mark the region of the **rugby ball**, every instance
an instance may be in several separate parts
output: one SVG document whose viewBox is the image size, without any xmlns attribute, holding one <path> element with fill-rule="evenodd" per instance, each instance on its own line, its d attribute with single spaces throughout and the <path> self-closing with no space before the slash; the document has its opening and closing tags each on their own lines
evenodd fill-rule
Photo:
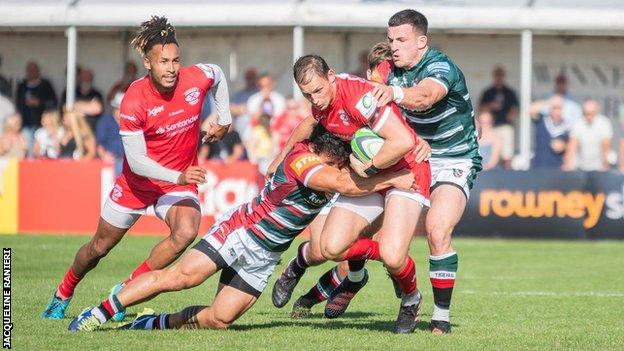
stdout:
<svg viewBox="0 0 624 351">
<path fill-rule="evenodd" d="M 369 128 L 360 128 L 354 135 L 351 141 L 351 146 L 353 154 L 362 162 L 367 162 L 371 160 L 379 151 L 384 143 L 384 139 L 379 136 Z"/>
</svg>

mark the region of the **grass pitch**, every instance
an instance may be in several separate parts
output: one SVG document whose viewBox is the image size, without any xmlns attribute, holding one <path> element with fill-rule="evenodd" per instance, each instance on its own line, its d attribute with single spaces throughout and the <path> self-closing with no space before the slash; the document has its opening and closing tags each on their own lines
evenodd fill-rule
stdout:
<svg viewBox="0 0 624 351">
<path fill-rule="evenodd" d="M 125 278 L 146 256 L 158 238 L 127 237 L 80 284 L 68 311 L 68 317 L 61 321 L 43 321 L 40 316 L 77 249 L 88 238 L 71 236 L 0 236 L 2 246 L 13 248 L 12 268 L 13 293 L 13 350 L 304 350 L 433 350 L 524 350 L 528 349 L 561 350 L 565 349 L 592 350 L 621 349 L 624 341 L 624 242 L 530 241 L 485 239 L 457 239 L 454 244 L 461 258 L 451 311 L 453 334 L 434 337 L 426 329 L 431 316 L 432 296 L 428 275 L 428 252 L 425 240 L 419 237 L 412 244 L 411 253 L 417 262 L 419 286 L 424 295 L 423 314 L 418 330 L 412 335 L 393 335 L 391 330 L 400 303 L 394 296 L 391 284 L 379 262 L 369 263 L 370 280 L 341 319 L 329 320 L 322 318 L 323 305 L 315 306 L 313 319 L 291 320 L 289 316 L 290 307 L 296 297 L 306 292 L 323 272 L 329 268 L 329 264 L 310 269 L 297 288 L 291 303 L 282 309 L 273 308 L 270 297 L 273 282 L 295 252 L 297 241 L 286 254 L 264 293 L 254 307 L 227 331 L 105 331 L 73 334 L 66 331 L 70 320 L 85 307 L 97 305 L 113 285 Z M 196 288 L 185 292 L 165 294 L 149 302 L 129 309 L 129 318 L 145 306 L 160 312 L 173 312 L 193 304 L 210 304 L 216 290 L 217 276 Z"/>
</svg>

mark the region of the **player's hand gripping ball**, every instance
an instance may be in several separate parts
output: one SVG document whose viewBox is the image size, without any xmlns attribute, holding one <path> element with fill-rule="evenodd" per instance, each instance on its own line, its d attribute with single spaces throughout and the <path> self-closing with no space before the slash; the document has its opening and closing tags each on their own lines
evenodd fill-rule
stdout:
<svg viewBox="0 0 624 351">
<path fill-rule="evenodd" d="M 363 177 L 367 177 L 371 175 L 370 168 L 372 165 L 371 159 L 379 152 L 385 140 L 368 128 L 360 128 L 354 135 L 351 141 L 352 154 L 350 158 L 351 162 L 351 166 L 356 173 Z M 368 168 L 370 172 L 366 172 Z"/>
</svg>

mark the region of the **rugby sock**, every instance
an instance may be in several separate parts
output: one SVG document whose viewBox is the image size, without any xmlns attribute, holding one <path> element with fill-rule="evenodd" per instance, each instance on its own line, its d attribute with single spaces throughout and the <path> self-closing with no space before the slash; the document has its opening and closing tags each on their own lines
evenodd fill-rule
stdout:
<svg viewBox="0 0 624 351">
<path fill-rule="evenodd" d="M 103 323 L 108 320 L 114 315 L 119 312 L 126 310 L 121 304 L 115 295 L 113 295 L 108 298 L 102 301 L 102 302 L 97 308 L 101 314 L 101 316 L 101 318 L 98 314 L 94 313 L 99 320 Z"/>
<path fill-rule="evenodd" d="M 364 260 L 351 260 L 347 262 L 349 266 L 348 276 L 349 280 L 353 282 L 360 282 L 363 278 L 364 280 L 365 273 L 364 266 L 366 261 Z"/>
<path fill-rule="evenodd" d="M 412 258 L 408 256 L 404 268 L 397 274 L 391 274 L 395 278 L 399 285 L 404 296 L 405 295 L 409 295 L 416 292 L 416 286 L 417 288 L 416 279 L 416 273 L 415 266 L 414 262 Z"/>
<path fill-rule="evenodd" d="M 371 239 L 367 238 L 361 238 L 356 241 L 348 250 L 343 259 L 351 261 L 352 260 L 379 260 L 380 256 L 379 243 Z"/>
<path fill-rule="evenodd" d="M 146 260 L 136 268 L 131 274 L 129 278 L 125 282 L 124 280 L 124 284 L 128 284 L 127 283 L 141 274 L 151 271 L 152 271 L 152 269 L 147 262 L 147 260 Z"/>
<path fill-rule="evenodd" d="M 348 262 L 349 270 L 352 271 L 358 271 L 364 268 L 366 260 L 349 260 Z"/>
<path fill-rule="evenodd" d="M 159 329 L 163 330 L 166 329 L 170 329 L 169 322 L 169 314 L 161 314 L 159 315 L 158 315 L 154 318 L 153 325 L 151 329 Z"/>
<path fill-rule="evenodd" d="M 305 256 L 309 247 L 309 240 L 300 244 L 298 248 L 298 252 L 293 264 L 292 267 L 293 270 L 298 277 L 302 276 L 305 272 L 305 271 L 309 266 L 305 258 Z"/>
<path fill-rule="evenodd" d="M 363 280 L 365 276 L 366 272 L 364 268 L 361 269 L 357 271 L 353 271 L 349 270 L 348 273 L 348 279 L 352 282 L 359 282 Z"/>
<path fill-rule="evenodd" d="M 430 279 L 433 291 L 434 299 L 434 310 L 432 316 L 432 320 L 449 321 L 449 311 L 452 293 L 455 281 L 456 274 L 458 267 L 458 256 L 456 252 L 452 252 L 443 255 L 431 256 L 429 260 L 430 266 Z"/>
<path fill-rule="evenodd" d="M 420 302 L 421 296 L 418 292 L 419 291 L 415 291 L 415 292 L 409 295 L 404 295 L 402 298 L 402 302 L 400 303 L 404 306 L 409 306 L 418 304 Z"/>
<path fill-rule="evenodd" d="M 56 294 L 56 296 L 62 299 L 67 299 L 73 297 L 74 290 L 81 278 L 77 277 L 74 272 L 72 267 L 70 266 L 58 288 Z"/>
<path fill-rule="evenodd" d="M 342 280 L 338 273 L 338 266 L 334 266 L 320 277 L 316 285 L 312 288 L 305 294 L 302 297 L 316 304 L 326 300 L 334 289 L 340 284 Z"/>
</svg>

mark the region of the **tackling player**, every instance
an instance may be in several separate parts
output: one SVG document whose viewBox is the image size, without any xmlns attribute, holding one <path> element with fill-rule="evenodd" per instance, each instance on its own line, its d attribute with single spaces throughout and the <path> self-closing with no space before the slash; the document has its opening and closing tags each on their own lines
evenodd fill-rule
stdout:
<svg viewBox="0 0 624 351">
<path fill-rule="evenodd" d="M 218 221 L 204 237 L 174 265 L 166 269 L 145 273 L 130 282 L 117 293 L 104 300 L 100 306 L 86 309 L 70 323 L 69 331 L 89 331 L 95 329 L 116 313 L 130 306 L 150 299 L 163 292 L 187 289 L 197 286 L 220 270 L 219 288 L 212 306 L 192 306 L 174 314 L 151 315 L 141 316 L 122 329 L 227 328 L 253 305 L 264 289 L 281 255 L 289 246 L 294 238 L 312 221 L 334 192 L 355 196 L 360 196 L 391 187 L 410 189 L 414 186 L 414 175 L 408 171 L 381 174 L 368 178 L 361 178 L 351 172 L 337 168 L 347 164 L 350 149 L 348 145 L 318 126 L 307 141 L 295 145 L 262 191 L 254 200 L 231 211 Z"/>
<path fill-rule="evenodd" d="M 227 84 L 224 75 L 218 66 L 210 64 L 199 64 L 185 67 L 181 67 L 179 49 L 174 28 L 165 17 L 154 17 L 143 23 L 132 43 L 142 56 L 144 66 L 148 71 L 147 75 L 131 84 L 125 95 L 120 108 L 120 128 L 125 154 L 123 169 L 103 207 L 95 234 L 90 241 L 80 248 L 42 316 L 46 319 L 62 319 L 78 284 L 121 239 L 148 207 L 153 206 L 156 213 L 170 228 L 170 234 L 153 248 L 148 258 L 131 273 L 130 280 L 145 272 L 166 267 L 178 257 L 194 240 L 198 232 L 201 217 L 196 184 L 204 182 L 206 171 L 198 166 L 197 151 L 200 129 L 199 115 L 203 100 L 209 93 L 214 95 L 218 113 L 217 124 L 211 124 L 205 142 L 221 139 L 231 122 Z M 120 289 L 123 283 L 117 285 L 114 290 Z"/>
</svg>

